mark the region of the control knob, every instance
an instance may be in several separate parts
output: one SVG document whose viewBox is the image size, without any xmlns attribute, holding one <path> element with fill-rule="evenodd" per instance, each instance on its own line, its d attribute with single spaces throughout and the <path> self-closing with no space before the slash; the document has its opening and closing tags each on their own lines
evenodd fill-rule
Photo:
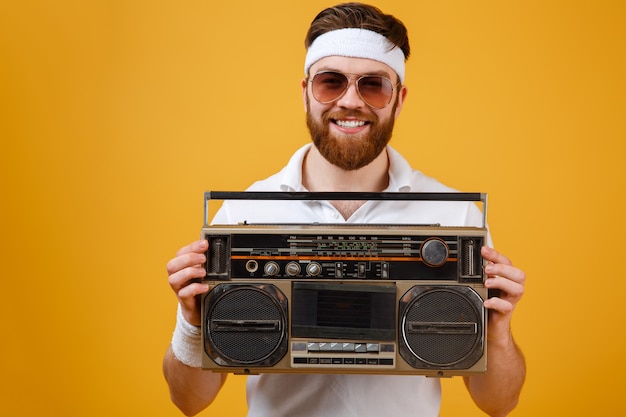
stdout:
<svg viewBox="0 0 626 417">
<path fill-rule="evenodd" d="M 312 262 L 307 265 L 306 269 L 307 275 L 315 277 L 320 275 L 322 271 L 321 265 L 316 262 Z"/>
<path fill-rule="evenodd" d="M 286 274 L 290 276 L 296 276 L 300 273 L 301 269 L 299 264 L 296 262 L 291 261 L 293 262 L 290 262 L 286 265 L 285 270 Z"/>
<path fill-rule="evenodd" d="M 442 240 L 438 238 L 428 238 L 422 245 L 420 252 L 421 252 L 421 256 L 425 264 L 432 267 L 438 267 L 444 264 L 447 260 L 449 253 L 449 249 L 446 243 Z"/>
<path fill-rule="evenodd" d="M 277 275 L 280 269 L 279 265 L 275 262 L 274 261 L 270 261 L 264 266 L 264 270 L 265 274 L 269 276 L 273 276 Z"/>
</svg>

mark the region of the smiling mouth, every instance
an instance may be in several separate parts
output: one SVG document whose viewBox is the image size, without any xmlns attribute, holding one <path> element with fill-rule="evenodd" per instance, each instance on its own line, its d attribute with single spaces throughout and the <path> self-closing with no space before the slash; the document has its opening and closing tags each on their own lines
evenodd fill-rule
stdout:
<svg viewBox="0 0 626 417">
<path fill-rule="evenodd" d="M 370 122 L 359 120 L 337 120 L 333 119 L 332 121 L 337 125 L 340 127 L 349 129 L 354 128 L 358 128 L 363 126 L 369 123 Z"/>
</svg>

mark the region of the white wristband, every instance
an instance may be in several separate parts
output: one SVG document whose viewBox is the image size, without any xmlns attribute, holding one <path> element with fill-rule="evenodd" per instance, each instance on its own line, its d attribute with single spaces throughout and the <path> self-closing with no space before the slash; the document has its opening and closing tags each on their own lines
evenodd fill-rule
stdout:
<svg viewBox="0 0 626 417">
<path fill-rule="evenodd" d="M 171 343 L 173 355 L 182 363 L 191 367 L 200 368 L 202 364 L 201 329 L 187 322 L 184 317 L 180 305 L 178 305 L 176 326 L 175 327 Z"/>
</svg>

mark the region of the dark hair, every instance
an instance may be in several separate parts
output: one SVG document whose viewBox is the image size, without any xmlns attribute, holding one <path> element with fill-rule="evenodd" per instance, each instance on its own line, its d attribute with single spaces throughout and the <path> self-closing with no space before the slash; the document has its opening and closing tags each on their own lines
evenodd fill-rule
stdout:
<svg viewBox="0 0 626 417">
<path fill-rule="evenodd" d="M 313 20 L 307 33 L 305 40 L 305 46 L 308 50 L 309 47 L 317 37 L 329 31 L 346 28 L 357 28 L 369 30 L 376 32 L 386 37 L 390 42 L 403 51 L 405 58 L 405 62 L 409 57 L 410 53 L 410 49 L 407 30 L 403 23 L 392 15 L 385 14 L 379 9 L 373 6 L 361 3 L 352 2 L 338 5 L 321 11 Z"/>
</svg>

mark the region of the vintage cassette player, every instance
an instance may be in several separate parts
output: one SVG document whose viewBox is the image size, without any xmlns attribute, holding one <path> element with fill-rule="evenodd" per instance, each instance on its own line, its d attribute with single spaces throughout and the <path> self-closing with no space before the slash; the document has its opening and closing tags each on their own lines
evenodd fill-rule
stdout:
<svg viewBox="0 0 626 417">
<path fill-rule="evenodd" d="M 486 215 L 486 193 L 296 193 L 206 192 L 205 197 L 205 224 L 201 232 L 209 243 L 205 279 L 212 289 L 201 299 L 203 359 L 203 368 L 213 371 L 247 374 L 268 373 L 332 373 L 411 374 L 442 377 L 483 373 L 487 368 L 486 335 L 486 312 L 482 304 L 487 297 L 481 246 L 487 242 Z M 369 200 L 374 199 L 476 201 L 483 203 L 483 227 L 444 227 L 436 225 L 254 224 L 208 225 L 208 202 L 217 199 L 284 199 Z"/>
</svg>

